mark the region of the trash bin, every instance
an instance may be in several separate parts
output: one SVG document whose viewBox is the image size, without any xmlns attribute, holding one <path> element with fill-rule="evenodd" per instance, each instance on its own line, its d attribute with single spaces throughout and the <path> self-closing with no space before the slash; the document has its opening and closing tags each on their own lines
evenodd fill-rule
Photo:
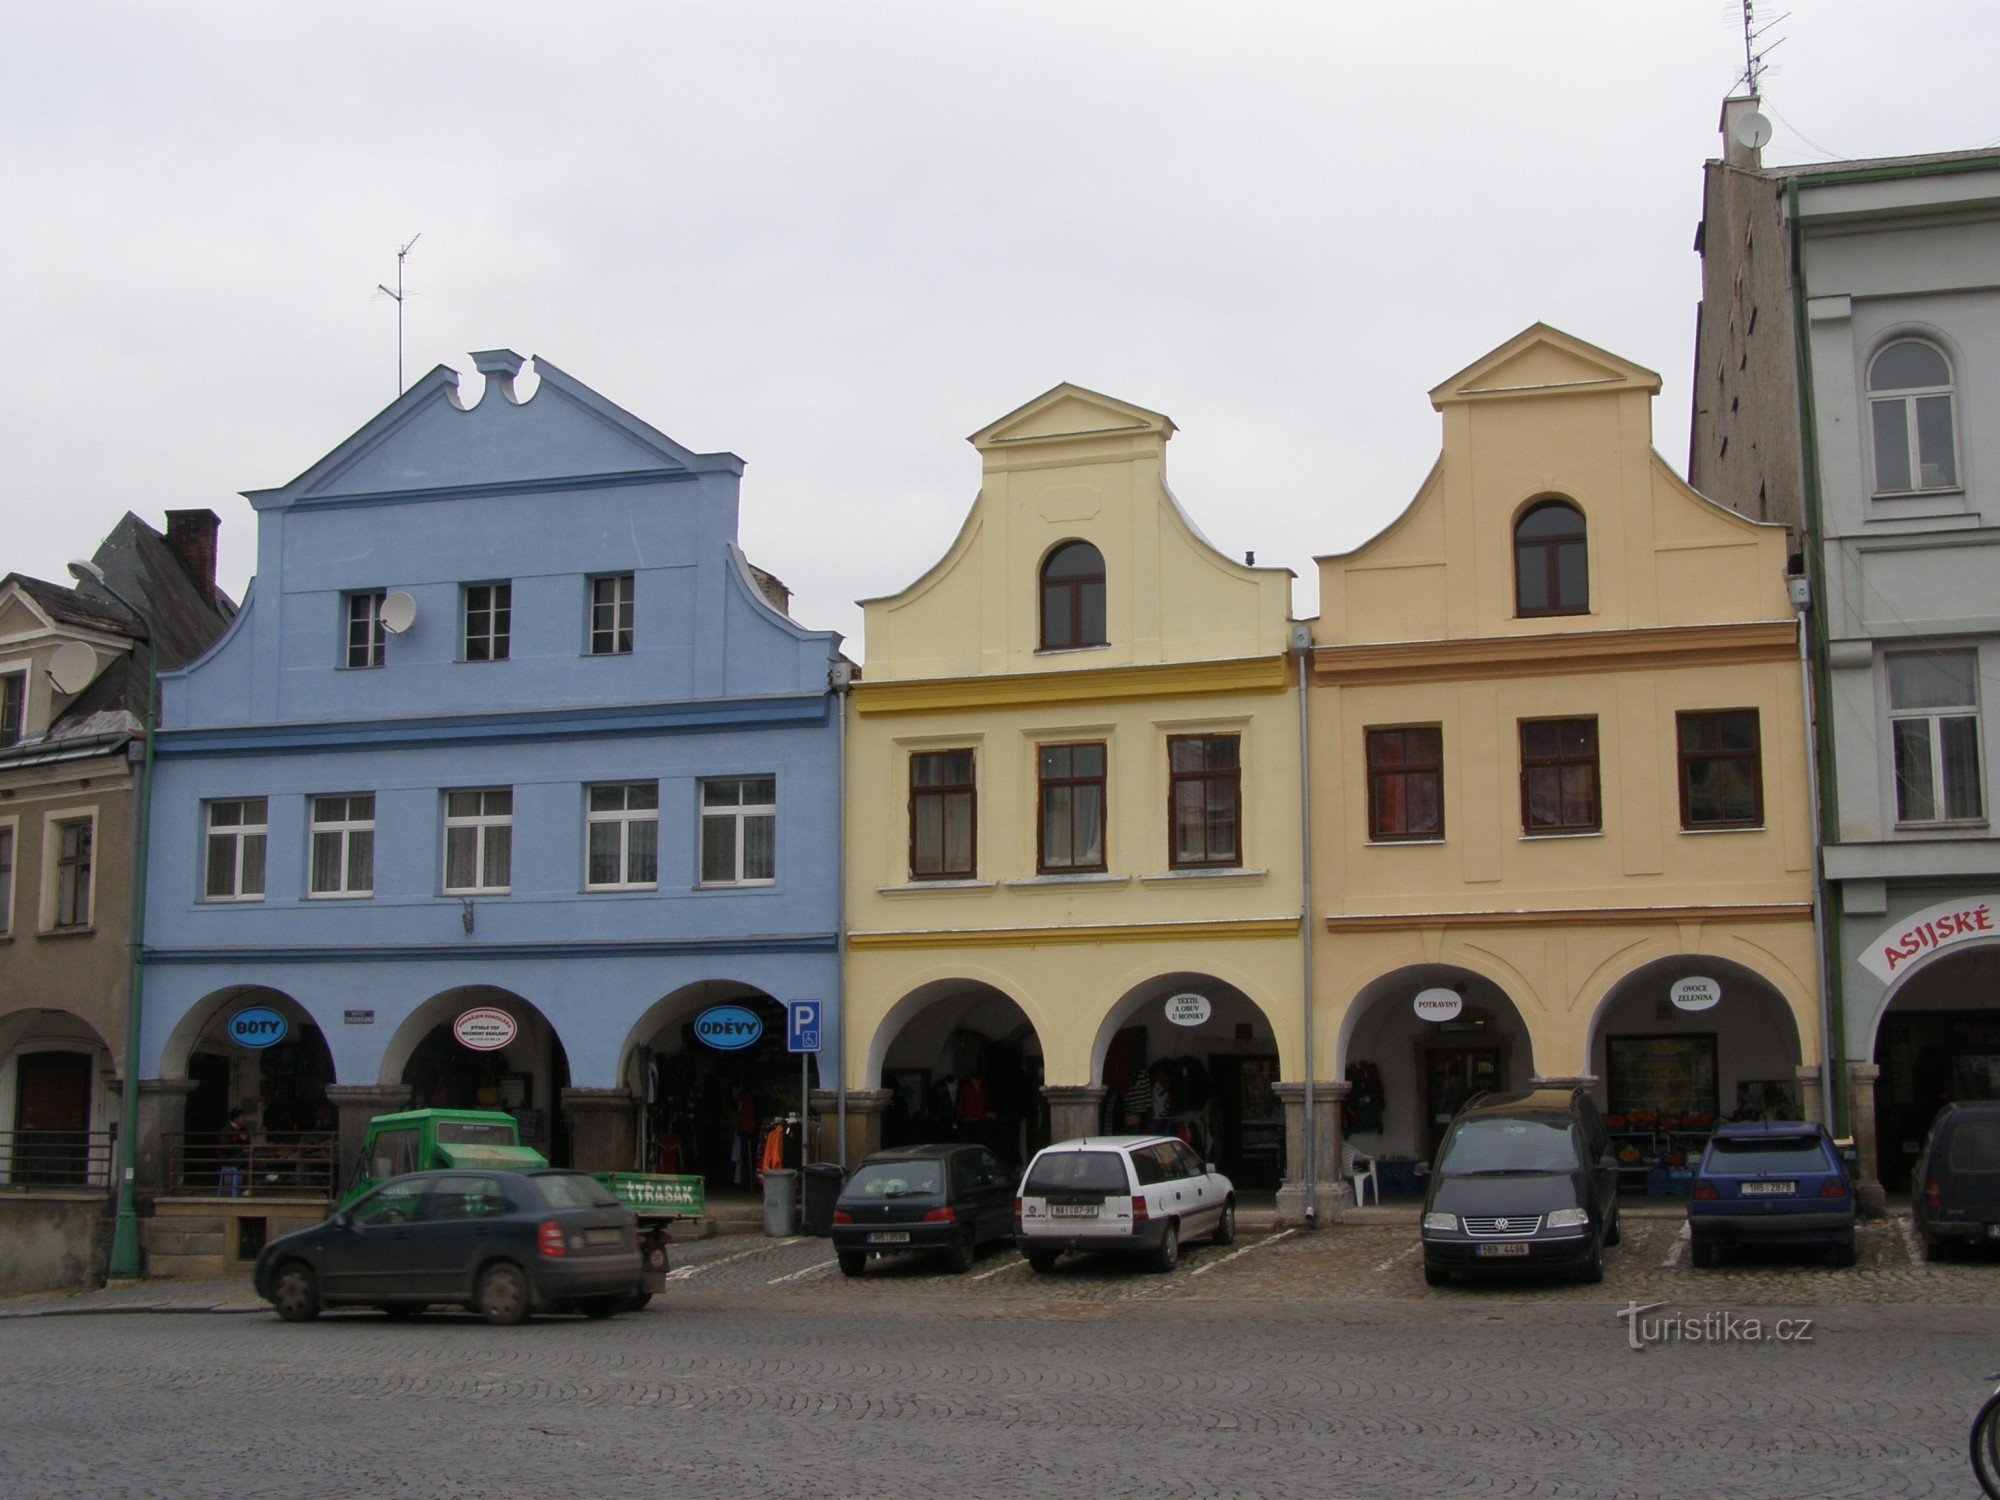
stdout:
<svg viewBox="0 0 2000 1500">
<path fill-rule="evenodd" d="M 813 1163 L 804 1167 L 803 1228 L 805 1234 L 821 1237 L 830 1236 L 835 1207 L 845 1179 L 843 1168 L 833 1163 Z"/>
<path fill-rule="evenodd" d="M 796 1234 L 796 1193 L 798 1172 L 787 1169 L 774 1169 L 764 1172 L 763 1185 L 764 1226 L 767 1236 L 784 1237 Z"/>
</svg>

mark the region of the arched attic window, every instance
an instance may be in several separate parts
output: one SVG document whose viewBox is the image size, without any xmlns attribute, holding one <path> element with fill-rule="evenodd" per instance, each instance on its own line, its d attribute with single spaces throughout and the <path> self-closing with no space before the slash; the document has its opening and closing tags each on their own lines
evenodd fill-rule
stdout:
<svg viewBox="0 0 2000 1500">
<path fill-rule="evenodd" d="M 1517 521 L 1513 532 L 1518 616 L 1534 616 L 1588 613 L 1589 599 L 1586 524 L 1581 511 L 1568 501 L 1550 498 L 1530 506 Z"/>
<path fill-rule="evenodd" d="M 1040 577 L 1040 647 L 1047 650 L 1106 645 L 1105 567 L 1100 551 L 1085 541 L 1070 541 L 1057 546 L 1044 561 Z"/>
<path fill-rule="evenodd" d="M 1943 352 L 1928 342 L 1903 338 L 1884 346 L 1870 363 L 1867 381 L 1875 465 L 1874 492 L 1878 495 L 1954 489 L 1958 486 L 1955 452 L 1954 382 L 1950 364 Z"/>
</svg>

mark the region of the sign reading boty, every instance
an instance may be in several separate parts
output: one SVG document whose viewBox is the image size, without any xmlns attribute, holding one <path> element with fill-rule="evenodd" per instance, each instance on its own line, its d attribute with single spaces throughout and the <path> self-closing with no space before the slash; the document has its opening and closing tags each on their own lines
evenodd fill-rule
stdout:
<svg viewBox="0 0 2000 1500">
<path fill-rule="evenodd" d="M 289 1023 L 281 1013 L 269 1007 L 255 1005 L 236 1012 L 227 1023 L 226 1030 L 230 1040 L 247 1049 L 258 1050 L 269 1047 L 283 1040 L 288 1033 Z"/>
</svg>

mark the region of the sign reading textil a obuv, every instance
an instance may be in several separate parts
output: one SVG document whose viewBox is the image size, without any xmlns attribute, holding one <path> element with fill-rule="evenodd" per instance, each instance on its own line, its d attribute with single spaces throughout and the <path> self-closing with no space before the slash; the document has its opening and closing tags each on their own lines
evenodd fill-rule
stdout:
<svg viewBox="0 0 2000 1500">
<path fill-rule="evenodd" d="M 1859 956 L 1862 965 L 1887 984 L 1922 960 L 1940 950 L 1972 940 L 2000 935 L 2000 922 L 1996 922 L 1996 913 L 2000 913 L 2000 895 L 1963 897 L 1923 909 L 1884 931 L 1864 948 Z"/>
<path fill-rule="evenodd" d="M 762 1034 L 763 1023 L 756 1013 L 740 1005 L 720 1005 L 704 1011 L 694 1021 L 695 1036 L 703 1043 L 718 1050 L 740 1050 L 754 1044 Z"/>
</svg>

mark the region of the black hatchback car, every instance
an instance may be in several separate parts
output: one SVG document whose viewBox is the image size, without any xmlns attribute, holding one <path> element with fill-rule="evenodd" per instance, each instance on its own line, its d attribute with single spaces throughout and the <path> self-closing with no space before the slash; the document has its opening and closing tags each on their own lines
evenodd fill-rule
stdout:
<svg viewBox="0 0 2000 1500">
<path fill-rule="evenodd" d="M 256 1290 L 288 1321 L 307 1321 L 325 1307 L 372 1304 L 393 1316 L 412 1316 L 433 1303 L 459 1304 L 498 1324 L 520 1323 L 536 1311 L 576 1310 L 597 1319 L 644 1303 L 645 1291 L 635 1216 L 593 1178 L 581 1172 L 548 1169 L 520 1171 L 433 1170 L 394 1177 L 316 1227 L 273 1240 L 261 1251 L 254 1272 Z"/>
<path fill-rule="evenodd" d="M 1573 1270 L 1588 1284 L 1602 1280 L 1602 1248 L 1618 1243 L 1617 1166 L 1602 1119 L 1592 1099 L 1580 1090 L 1545 1089 L 1480 1096 L 1468 1103 L 1451 1126 L 1429 1176 L 1421 1228 L 1425 1276 L 1430 1285 L 1442 1285 L 1456 1272 Z"/>
<path fill-rule="evenodd" d="M 1939 1259 L 1952 1248 L 2000 1242 L 2000 1102 L 1948 1104 L 1935 1118 L 1916 1164 L 1912 1182 L 1912 1226 L 1922 1241 L 1927 1259 Z"/>
<path fill-rule="evenodd" d="M 863 1274 L 869 1255 L 919 1251 L 941 1252 L 954 1273 L 969 1270 L 982 1244 L 1012 1237 L 1015 1176 L 988 1148 L 969 1144 L 937 1144 L 880 1152 L 867 1158 L 844 1186 L 835 1209 L 831 1234 L 841 1270 L 850 1277 Z"/>
</svg>

